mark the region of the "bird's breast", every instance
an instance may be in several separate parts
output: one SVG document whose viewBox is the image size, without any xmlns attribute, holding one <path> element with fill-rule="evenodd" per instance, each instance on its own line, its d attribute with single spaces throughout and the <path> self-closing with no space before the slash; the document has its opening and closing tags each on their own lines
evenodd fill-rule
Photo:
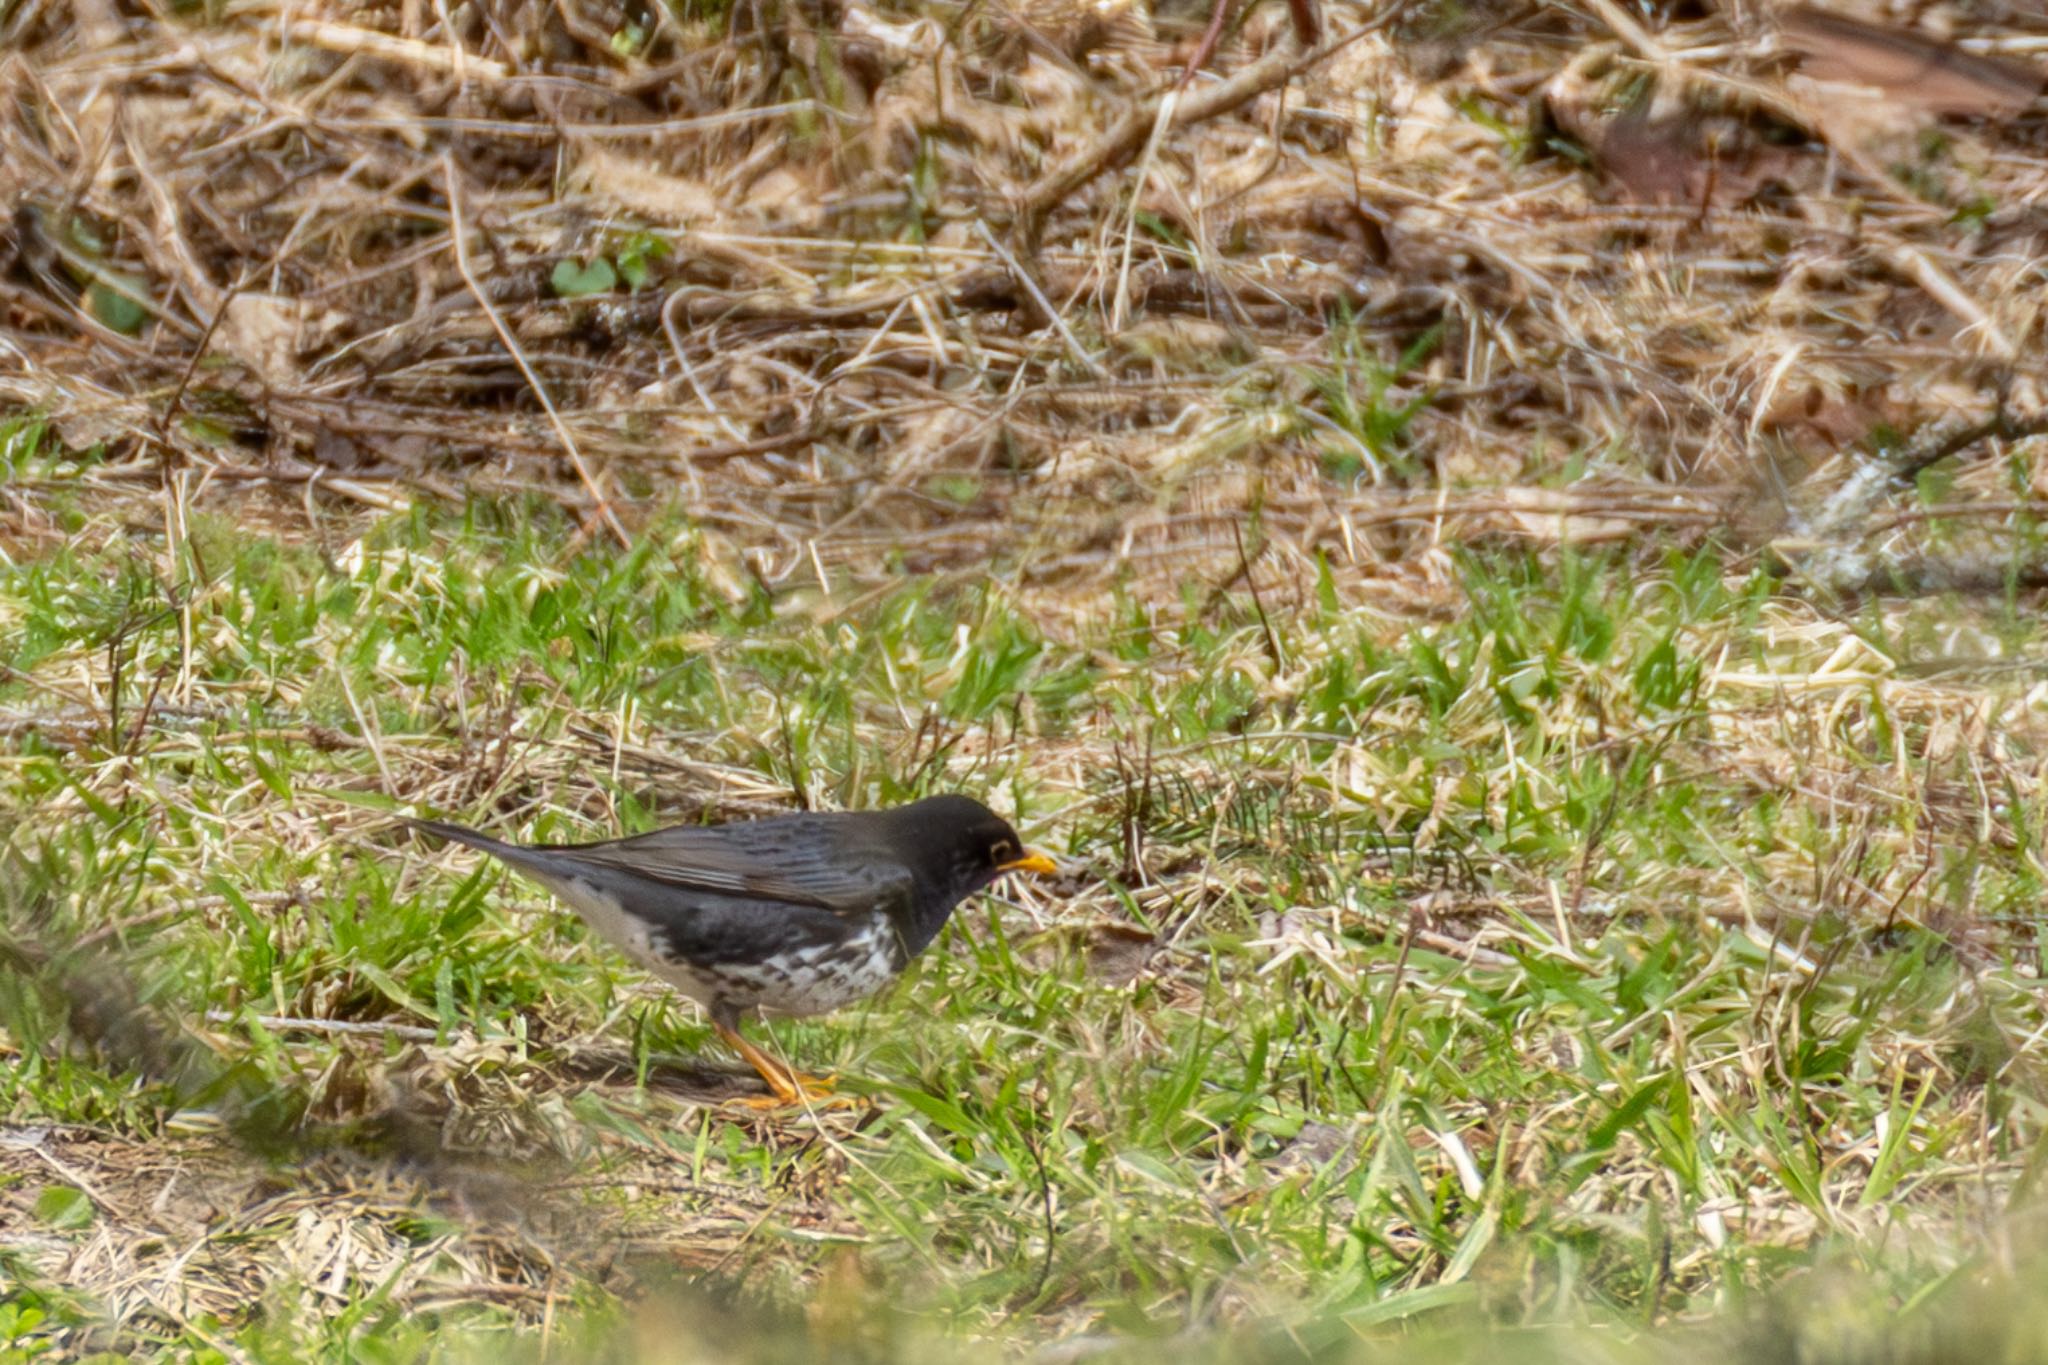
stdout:
<svg viewBox="0 0 2048 1365">
<path fill-rule="evenodd" d="M 887 916 L 876 912 L 845 923 L 845 933 L 822 938 L 808 934 L 787 936 L 779 944 L 771 933 L 716 946 L 711 942 L 693 942 L 693 951 L 680 951 L 673 935 L 626 908 L 614 895 L 581 877 L 547 878 L 547 888 L 632 961 L 707 1008 L 716 1003 L 789 1015 L 826 1013 L 877 993 L 899 974 L 908 959 L 900 935 Z"/>
<path fill-rule="evenodd" d="M 719 998 L 735 1006 L 788 1015 L 813 1015 L 837 1009 L 881 991 L 901 970 L 906 960 L 896 930 L 886 917 L 876 913 L 838 939 L 794 943 L 744 961 L 707 961 L 693 964 L 693 970 L 717 982 Z"/>
</svg>

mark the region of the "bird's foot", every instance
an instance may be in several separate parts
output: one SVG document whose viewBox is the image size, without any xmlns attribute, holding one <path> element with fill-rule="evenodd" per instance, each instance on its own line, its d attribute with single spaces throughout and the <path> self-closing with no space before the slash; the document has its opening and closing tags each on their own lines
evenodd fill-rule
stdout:
<svg viewBox="0 0 2048 1365">
<path fill-rule="evenodd" d="M 863 1107 L 868 1102 L 857 1097 L 842 1097 L 834 1094 L 834 1078 L 816 1078 L 808 1076 L 753 1045 L 740 1035 L 736 1026 L 714 1021 L 720 1036 L 754 1067 L 772 1093 L 768 1096 L 736 1097 L 731 1103 L 758 1110 L 799 1107 L 809 1110 Z"/>
<path fill-rule="evenodd" d="M 792 1108 L 820 1110 L 862 1108 L 870 1103 L 864 1097 L 835 1094 L 835 1077 L 818 1078 L 790 1069 L 779 1075 L 762 1074 L 771 1091 L 768 1095 L 734 1097 L 729 1103 L 759 1111 Z"/>
</svg>

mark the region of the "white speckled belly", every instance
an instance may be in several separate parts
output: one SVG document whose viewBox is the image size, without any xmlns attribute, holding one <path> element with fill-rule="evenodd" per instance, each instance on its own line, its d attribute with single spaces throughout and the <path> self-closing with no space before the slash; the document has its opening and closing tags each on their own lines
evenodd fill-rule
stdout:
<svg viewBox="0 0 2048 1365">
<path fill-rule="evenodd" d="M 618 902 L 583 880 L 547 879 L 548 889 L 634 962 L 707 1008 L 715 1001 L 787 1015 L 813 1015 L 837 1009 L 878 992 L 898 974 L 899 948 L 893 926 L 879 915 L 849 938 L 835 945 L 810 945 L 762 962 L 712 963 L 716 976 L 698 972 L 691 964 L 670 958 L 655 946 L 647 924 L 625 913 Z"/>
<path fill-rule="evenodd" d="M 828 1012 L 875 994 L 892 980 L 897 971 L 893 926 L 879 916 L 839 945 L 811 945 L 762 962 L 712 964 L 718 976 L 718 995 L 729 1002 L 778 1014 L 807 1015 Z M 683 968 L 666 963 L 658 970 L 666 977 Z"/>
</svg>

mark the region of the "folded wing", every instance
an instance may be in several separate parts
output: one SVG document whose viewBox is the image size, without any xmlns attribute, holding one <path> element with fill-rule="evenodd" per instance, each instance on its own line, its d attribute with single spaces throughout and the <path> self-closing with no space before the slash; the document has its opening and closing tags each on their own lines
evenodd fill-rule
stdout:
<svg viewBox="0 0 2048 1365">
<path fill-rule="evenodd" d="M 895 858 L 864 856 L 840 837 L 848 827 L 800 815 L 733 825 L 670 828 L 622 840 L 550 848 L 548 852 L 690 891 L 814 907 L 838 914 L 867 913 L 910 899 L 915 884 L 910 870 Z"/>
</svg>

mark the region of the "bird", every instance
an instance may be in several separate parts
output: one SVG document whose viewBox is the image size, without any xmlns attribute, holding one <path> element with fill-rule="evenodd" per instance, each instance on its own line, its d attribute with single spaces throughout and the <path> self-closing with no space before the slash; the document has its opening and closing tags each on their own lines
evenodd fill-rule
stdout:
<svg viewBox="0 0 2048 1365">
<path fill-rule="evenodd" d="M 1011 825 L 972 797 L 952 793 L 884 810 L 795 813 L 716 825 L 683 825 L 613 840 L 567 845 L 520 845 L 443 821 L 400 817 L 412 830 L 483 851 L 548 890 L 636 963 L 704 1007 L 717 1034 L 758 1072 L 778 1105 L 807 1105 L 830 1097 L 832 1083 L 805 1075 L 744 1038 L 741 1024 L 750 1012 L 803 1016 L 832 1011 L 881 991 L 934 941 L 957 905 L 1009 873 L 1053 874 L 1058 867 L 1048 855 L 1027 849 Z"/>
</svg>

